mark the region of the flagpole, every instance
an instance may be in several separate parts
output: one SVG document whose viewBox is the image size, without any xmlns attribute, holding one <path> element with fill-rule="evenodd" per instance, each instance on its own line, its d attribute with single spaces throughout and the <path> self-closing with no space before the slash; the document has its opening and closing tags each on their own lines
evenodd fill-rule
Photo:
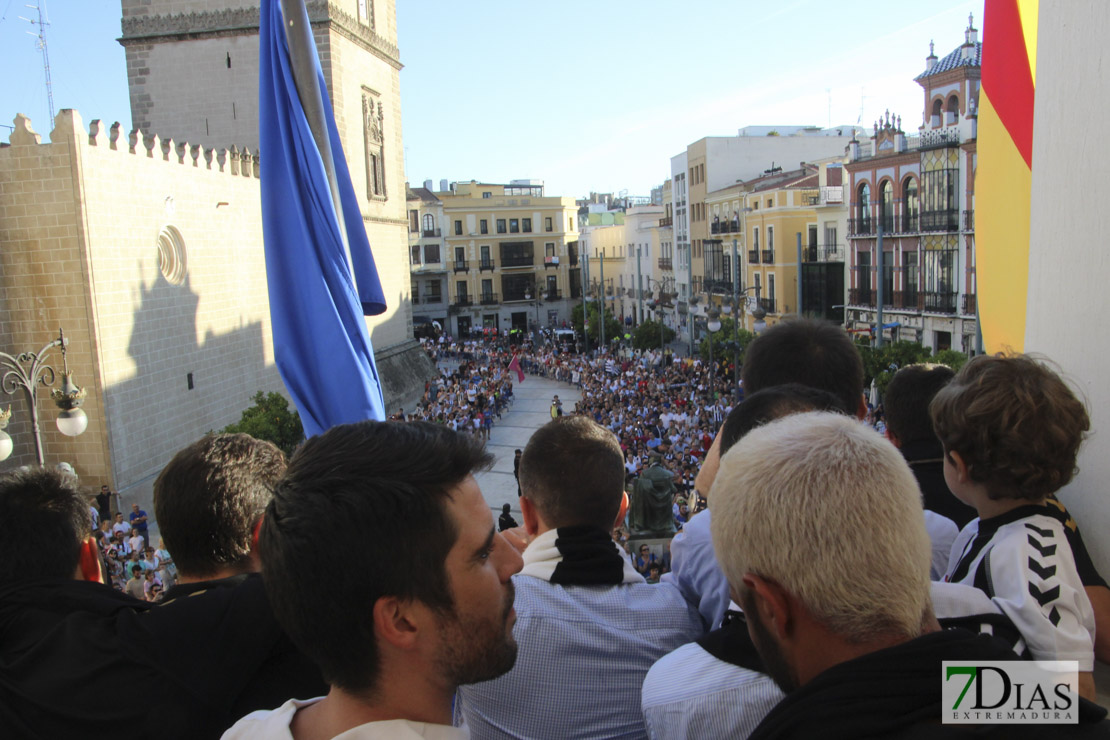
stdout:
<svg viewBox="0 0 1110 740">
<path fill-rule="evenodd" d="M 280 0 L 285 36 L 287 40 L 295 85 L 310 129 L 322 159 L 329 186 L 333 208 L 340 226 L 339 231 L 350 268 L 353 274 L 349 244 L 344 226 L 345 222 L 324 108 L 323 97 L 316 72 L 311 27 L 304 0 Z"/>
</svg>

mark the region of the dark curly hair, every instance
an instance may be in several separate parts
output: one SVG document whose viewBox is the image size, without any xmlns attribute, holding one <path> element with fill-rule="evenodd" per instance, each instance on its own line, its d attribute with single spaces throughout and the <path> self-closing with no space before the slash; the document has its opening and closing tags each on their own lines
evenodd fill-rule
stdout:
<svg viewBox="0 0 1110 740">
<path fill-rule="evenodd" d="M 1039 500 L 1063 487 L 1074 476 L 1078 451 L 1090 424 L 1085 406 L 1045 360 L 1025 355 L 1001 355 L 973 357 L 949 384 L 938 392 L 929 408 L 936 433 L 943 445 L 946 457 L 951 451 L 957 452 L 968 466 L 971 479 L 984 485 L 991 499 L 1009 498 Z"/>
</svg>

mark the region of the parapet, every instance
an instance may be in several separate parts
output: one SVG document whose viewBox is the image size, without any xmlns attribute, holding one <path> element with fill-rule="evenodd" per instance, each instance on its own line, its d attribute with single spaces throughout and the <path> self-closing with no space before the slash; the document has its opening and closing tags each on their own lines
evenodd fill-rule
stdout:
<svg viewBox="0 0 1110 740">
<path fill-rule="evenodd" d="M 121 143 L 121 124 L 115 121 L 106 132 L 99 118 L 89 123 L 87 144 L 92 147 L 119 151 L 125 148 L 128 154 L 226 173 L 235 176 L 260 178 L 260 155 L 246 147 L 240 149 L 234 145 L 229 148 L 209 148 L 169 139 L 161 139 L 157 134 L 147 135 L 139 129 L 132 130 Z M 61 109 L 55 117 L 50 143 L 62 142 L 68 138 L 80 139 L 79 132 L 83 135 L 83 123 L 79 113 L 73 109 Z M 14 129 L 9 139 L 11 147 L 42 145 L 40 135 L 33 130 L 31 120 L 23 114 L 17 114 L 14 120 Z"/>
</svg>

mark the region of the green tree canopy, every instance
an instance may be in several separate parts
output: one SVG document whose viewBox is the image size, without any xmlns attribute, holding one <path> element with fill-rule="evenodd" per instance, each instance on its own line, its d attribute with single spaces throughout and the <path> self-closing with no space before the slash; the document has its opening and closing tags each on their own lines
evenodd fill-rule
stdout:
<svg viewBox="0 0 1110 740">
<path fill-rule="evenodd" d="M 243 411 L 240 421 L 223 428 L 222 433 L 245 433 L 257 439 L 271 442 L 281 449 L 287 457 L 291 457 L 296 448 L 304 439 L 304 431 L 299 415 L 295 409 L 290 409 L 288 401 L 280 394 L 276 392 L 265 394 L 260 390 L 251 398 L 255 404 Z"/>
<path fill-rule="evenodd" d="M 742 328 L 736 331 L 736 320 L 729 318 L 721 318 L 721 329 L 713 333 L 707 333 L 699 344 L 699 353 L 703 361 L 708 362 L 710 355 L 710 342 L 712 342 L 712 355 L 715 360 L 731 362 L 738 345 L 740 352 L 741 364 L 743 360 L 743 352 L 755 337 L 753 333 Z"/>
<path fill-rule="evenodd" d="M 582 327 L 583 321 L 583 306 L 587 306 L 589 321 L 587 329 L 587 336 L 594 347 L 597 343 L 599 338 L 599 309 L 596 302 L 584 302 L 575 305 L 572 309 L 572 324 L 576 331 Z M 605 314 L 605 334 L 606 342 L 610 343 L 624 334 L 620 323 L 606 307 Z"/>
<path fill-rule="evenodd" d="M 646 320 L 633 330 L 632 337 L 632 345 L 634 349 L 643 350 L 659 349 L 661 340 L 660 333 L 660 322 L 652 320 Z M 664 325 L 662 329 L 662 338 L 664 344 L 671 342 L 675 337 L 675 331 Z"/>
</svg>

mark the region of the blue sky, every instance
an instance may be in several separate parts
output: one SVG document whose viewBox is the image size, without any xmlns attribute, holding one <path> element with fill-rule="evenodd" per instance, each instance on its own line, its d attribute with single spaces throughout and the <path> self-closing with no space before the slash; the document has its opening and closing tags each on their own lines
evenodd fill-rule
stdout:
<svg viewBox="0 0 1110 740">
<path fill-rule="evenodd" d="M 777 4 L 747 0 L 688 0 L 684 2 L 568 0 L 552 3 L 487 0 L 465 3 L 442 0 L 398 0 L 402 106 L 407 177 L 415 185 L 427 178 L 499 182 L 521 177 L 545 180 L 549 194 L 580 196 L 592 190 L 645 194 L 668 176 L 669 158 L 700 137 L 734 135 L 741 126 L 768 124 L 813 125 L 871 123 L 889 108 L 910 132 L 920 123 L 923 94 L 912 78 L 922 71 L 931 38 L 940 57 L 961 44 L 970 11 L 981 34 L 982 0 L 936 0 L 928 5 L 861 0 L 833 3 L 823 0 L 794 0 Z M 95 118 L 130 123 L 124 55 L 120 44 L 119 3 L 114 0 L 44 0 L 52 24 L 47 28 L 55 106 L 77 108 L 86 122 Z M 17 112 L 26 113 L 45 139 L 50 131 L 41 59 L 31 25 L 16 16 L 31 17 L 33 0 L 0 0 L 0 67 L 6 71 L 0 94 L 0 124 L 9 125 Z"/>
</svg>

